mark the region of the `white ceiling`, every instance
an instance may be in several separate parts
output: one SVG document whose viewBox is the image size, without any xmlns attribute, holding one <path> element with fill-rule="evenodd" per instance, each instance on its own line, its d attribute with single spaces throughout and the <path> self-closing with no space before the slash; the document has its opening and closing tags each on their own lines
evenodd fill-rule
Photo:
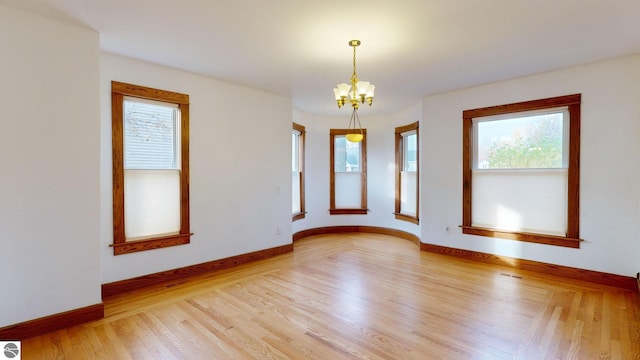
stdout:
<svg viewBox="0 0 640 360">
<path fill-rule="evenodd" d="M 415 104 L 425 95 L 457 89 L 640 52 L 640 0 L 350 0 L 74 0 L 0 0 L 2 4 L 85 25 L 99 32 L 102 50 L 194 72 L 292 98 L 295 107 L 306 112 L 320 114 L 338 114 L 332 90 L 338 82 L 348 82 L 352 71 L 352 49 L 347 45 L 350 39 L 360 39 L 362 44 L 357 51 L 358 76 L 376 84 L 376 97 L 371 109 L 363 109 L 363 113 L 379 113 L 396 111 Z"/>
</svg>

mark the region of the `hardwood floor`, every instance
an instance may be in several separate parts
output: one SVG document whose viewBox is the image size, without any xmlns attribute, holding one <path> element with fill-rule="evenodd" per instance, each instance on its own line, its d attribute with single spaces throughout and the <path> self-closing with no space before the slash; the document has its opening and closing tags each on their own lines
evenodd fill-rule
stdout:
<svg viewBox="0 0 640 360">
<path fill-rule="evenodd" d="M 294 252 L 177 283 L 143 289 L 105 299 L 105 319 L 22 341 L 23 359 L 426 359 L 640 359 L 640 304 L 638 294 L 633 291 L 565 279 L 419 251 L 415 243 L 384 235 L 358 233 L 314 236 L 296 242 Z"/>
</svg>

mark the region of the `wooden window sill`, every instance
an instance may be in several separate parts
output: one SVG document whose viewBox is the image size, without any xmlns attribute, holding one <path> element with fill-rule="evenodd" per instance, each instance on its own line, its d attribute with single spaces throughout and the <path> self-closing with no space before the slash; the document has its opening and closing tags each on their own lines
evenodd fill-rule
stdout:
<svg viewBox="0 0 640 360">
<path fill-rule="evenodd" d="M 292 222 L 305 218 L 306 214 L 306 212 L 300 212 L 292 215 Z"/>
<path fill-rule="evenodd" d="M 114 255 L 118 255 L 155 249 L 180 245 L 186 244 L 190 243 L 190 238 L 192 234 L 179 234 L 161 237 L 138 240 L 128 241 L 121 243 L 111 244 L 110 246 L 114 248 Z"/>
<path fill-rule="evenodd" d="M 463 234 L 466 234 L 482 236 L 500 238 L 528 242 L 550 245 L 573 248 L 580 248 L 581 239 L 550 235 L 522 232 L 514 232 L 485 228 L 470 226 L 460 226 Z"/>
<path fill-rule="evenodd" d="M 368 209 L 353 209 L 343 208 L 339 208 L 337 209 L 329 209 L 330 216 L 331 215 L 365 215 L 368 213 Z"/>
<path fill-rule="evenodd" d="M 397 220 L 407 221 L 417 225 L 418 223 L 419 225 L 419 220 L 417 217 L 400 213 L 394 213 L 396 221 Z"/>
</svg>

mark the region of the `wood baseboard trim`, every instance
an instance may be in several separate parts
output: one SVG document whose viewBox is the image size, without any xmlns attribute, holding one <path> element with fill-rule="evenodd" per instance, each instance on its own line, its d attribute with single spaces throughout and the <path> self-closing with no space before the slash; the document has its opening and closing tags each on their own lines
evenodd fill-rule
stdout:
<svg viewBox="0 0 640 360">
<path fill-rule="evenodd" d="M 420 238 L 413 234 L 403 231 L 389 228 L 366 226 L 331 226 L 327 227 L 314 228 L 300 231 L 292 235 L 294 242 L 303 238 L 316 235 L 339 233 L 359 232 L 380 234 L 393 236 L 411 241 L 419 246 L 420 244 Z"/>
<path fill-rule="evenodd" d="M 451 256 L 498 265 L 506 266 L 529 271 L 558 276 L 605 285 L 617 287 L 630 290 L 636 290 L 635 278 L 589 270 L 570 267 L 521 259 L 508 257 L 473 251 L 447 247 L 431 244 L 421 243 L 419 248 L 423 251 Z"/>
<path fill-rule="evenodd" d="M 272 257 L 293 251 L 293 244 L 288 244 L 282 246 L 271 248 L 212 261 L 146 275 L 124 280 L 108 283 L 102 285 L 102 299 L 112 296 L 141 288 L 179 280 L 190 277 L 220 270 L 247 263 Z"/>
<path fill-rule="evenodd" d="M 21 340 L 54 331 L 91 321 L 103 319 L 104 315 L 104 304 L 101 303 L 89 306 L 47 316 L 15 324 L 0 328 L 0 339 L 7 340 Z"/>
</svg>

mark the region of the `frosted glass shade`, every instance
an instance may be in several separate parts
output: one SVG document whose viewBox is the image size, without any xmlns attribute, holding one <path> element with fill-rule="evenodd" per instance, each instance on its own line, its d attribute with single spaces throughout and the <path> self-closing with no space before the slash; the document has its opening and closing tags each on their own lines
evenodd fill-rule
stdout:
<svg viewBox="0 0 640 360">
<path fill-rule="evenodd" d="M 371 84 L 369 85 L 368 85 L 366 93 L 366 98 L 372 98 L 374 97 L 375 89 L 375 85 Z"/>
<path fill-rule="evenodd" d="M 359 81 L 356 85 L 358 95 L 363 96 L 367 94 L 367 91 L 370 84 L 370 82 L 366 81 Z"/>
<path fill-rule="evenodd" d="M 342 97 L 346 97 L 349 95 L 350 85 L 345 83 L 342 83 L 337 85 L 337 91 L 336 96 Z M 335 98 L 338 99 L 338 98 L 339 97 Z"/>
</svg>

